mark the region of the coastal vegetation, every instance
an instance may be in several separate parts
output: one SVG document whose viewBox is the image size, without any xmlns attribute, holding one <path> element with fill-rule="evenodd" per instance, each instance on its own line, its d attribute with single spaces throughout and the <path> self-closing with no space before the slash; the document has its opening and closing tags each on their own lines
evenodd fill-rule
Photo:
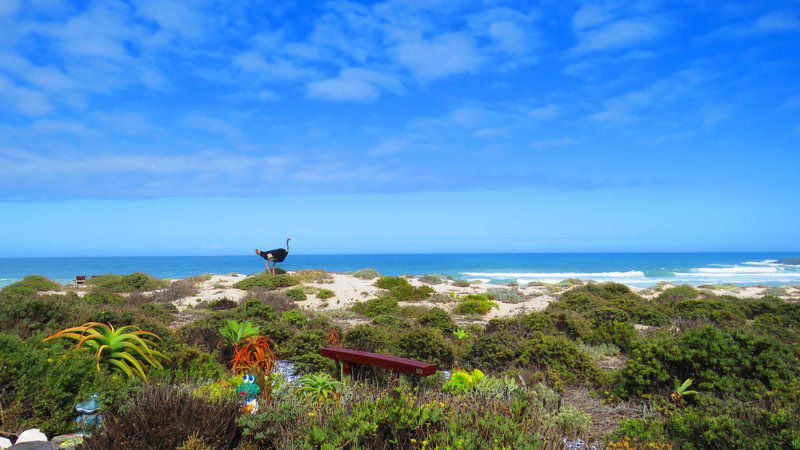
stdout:
<svg viewBox="0 0 800 450">
<path fill-rule="evenodd" d="M 448 283 L 414 283 L 403 277 L 373 277 L 374 294 L 336 310 L 302 309 L 298 295 L 336 300 L 339 291 L 309 285 L 325 283 L 332 277 L 320 270 L 288 274 L 261 274 L 237 280 L 235 287 L 247 290 L 241 300 L 218 299 L 180 310 L 162 292 L 190 292 L 194 281 L 182 287 L 141 274 L 107 277 L 79 289 L 62 286 L 43 277 L 31 276 L 0 290 L 0 434 L 10 435 L 35 426 L 52 435 L 73 432 L 74 404 L 98 391 L 107 426 L 86 442 L 85 448 L 264 448 L 580 448 L 584 445 L 612 448 L 800 448 L 800 303 L 769 295 L 746 299 L 687 286 L 658 286 L 644 296 L 619 283 L 569 283 L 540 310 L 496 317 L 499 308 L 516 307 L 528 298 L 521 288 L 491 287 L 481 292 L 443 294 L 433 289 Z M 441 371 L 428 378 L 390 380 L 387 373 L 362 367 L 344 380 L 337 364 L 319 354 L 319 349 L 330 345 L 389 354 L 435 363 Z M 248 373 L 260 387 L 255 413 L 242 413 L 237 391 Z"/>
</svg>

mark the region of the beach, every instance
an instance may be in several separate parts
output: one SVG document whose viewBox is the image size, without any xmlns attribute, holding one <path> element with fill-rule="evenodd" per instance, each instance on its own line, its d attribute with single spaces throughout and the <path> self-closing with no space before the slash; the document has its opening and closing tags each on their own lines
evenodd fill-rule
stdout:
<svg viewBox="0 0 800 450">
<path fill-rule="evenodd" d="M 400 302 L 400 306 L 438 307 L 451 312 L 463 297 L 473 294 L 486 294 L 499 300 L 489 313 L 478 317 L 461 317 L 461 321 L 467 323 L 483 323 L 495 318 L 507 318 L 534 311 L 541 311 L 567 291 L 573 288 L 598 283 L 590 280 L 566 279 L 554 283 L 538 282 L 496 284 L 478 279 L 470 281 L 452 279 L 436 275 L 403 276 L 414 287 L 428 286 L 434 293 L 425 299 L 405 302 Z M 274 290 L 282 294 L 290 290 L 302 290 L 306 295 L 304 300 L 295 301 L 296 306 L 306 311 L 319 313 L 349 324 L 364 321 L 350 311 L 354 305 L 383 295 L 387 292 L 375 286 L 377 278 L 360 278 L 352 273 L 343 273 L 315 270 L 287 272 L 291 276 L 315 273 L 317 279 L 294 286 Z M 194 288 L 192 294 L 171 300 L 179 314 L 175 324 L 184 324 L 193 317 L 200 317 L 202 311 L 215 301 L 226 300 L 240 303 L 251 294 L 248 290 L 235 287 L 235 284 L 255 275 L 233 273 L 229 274 L 211 274 L 166 280 L 172 285 L 189 282 Z M 741 299 L 762 297 L 768 295 L 788 301 L 800 301 L 800 286 L 793 285 L 779 286 L 754 285 L 748 286 L 719 284 L 697 286 L 700 292 L 720 296 L 729 296 Z M 646 299 L 654 299 L 662 292 L 677 285 L 663 282 L 649 287 L 626 285 L 629 289 Z M 61 294 L 71 291 L 83 296 L 91 290 L 90 285 L 65 284 L 65 291 L 50 291 L 45 294 Z M 143 292 L 138 295 L 152 296 L 171 289 L 170 288 Z M 322 290 L 332 291 L 331 297 L 321 298 L 316 294 Z"/>
</svg>

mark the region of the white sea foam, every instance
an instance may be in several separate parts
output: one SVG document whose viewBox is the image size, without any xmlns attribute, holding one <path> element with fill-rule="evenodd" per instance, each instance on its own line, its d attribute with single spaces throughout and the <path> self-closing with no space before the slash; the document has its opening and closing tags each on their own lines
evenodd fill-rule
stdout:
<svg viewBox="0 0 800 450">
<path fill-rule="evenodd" d="M 686 283 L 695 285 L 723 283 L 750 284 L 768 283 L 772 284 L 800 282 L 800 268 L 775 264 L 768 260 L 761 262 L 753 262 L 734 265 L 713 265 L 688 269 L 673 273 L 663 273 L 647 275 L 642 271 L 572 272 L 463 272 L 465 276 L 487 281 L 515 279 L 519 283 L 523 284 L 531 282 L 556 282 L 569 278 L 598 281 L 612 281 L 632 285 L 650 285 L 660 282 L 667 282 L 675 284 L 682 284 Z"/>
<path fill-rule="evenodd" d="M 529 279 L 532 281 L 561 280 L 569 278 L 585 279 L 616 278 L 644 278 L 645 274 L 640 271 L 628 271 L 626 272 L 465 272 L 462 274 L 472 277 L 487 277 L 493 279 L 511 278 L 522 279 Z"/>
<path fill-rule="evenodd" d="M 757 266 L 763 266 L 778 265 L 777 262 L 779 260 L 771 260 L 767 259 L 769 260 L 757 261 L 750 261 L 742 263 L 742 264 L 746 265 Z"/>
</svg>

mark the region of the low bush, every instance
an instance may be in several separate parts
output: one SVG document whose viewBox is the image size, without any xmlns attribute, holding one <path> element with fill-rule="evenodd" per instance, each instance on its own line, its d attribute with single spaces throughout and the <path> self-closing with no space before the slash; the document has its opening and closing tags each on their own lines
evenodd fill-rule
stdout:
<svg viewBox="0 0 800 450">
<path fill-rule="evenodd" d="M 673 388 L 674 380 L 694 379 L 693 388 L 701 392 L 732 396 L 745 399 L 784 386 L 800 373 L 800 352 L 782 342 L 741 331 L 720 329 L 712 326 L 704 326 L 689 330 L 677 337 L 660 338 L 635 343 L 625 366 L 619 373 L 617 393 L 625 398 L 633 394 L 645 397 L 658 393 L 664 394 Z"/>
<path fill-rule="evenodd" d="M 153 385 L 133 396 L 129 404 L 113 413 L 106 415 L 103 431 L 92 435 L 85 443 L 83 448 L 87 450 L 104 450 L 114 448 L 159 448 L 168 449 L 177 448 L 192 437 L 200 439 L 210 447 L 222 449 L 233 448 L 239 442 L 240 434 L 236 422 L 239 412 L 239 407 L 233 399 L 214 402 L 195 396 L 191 392 L 175 387 Z"/>
<path fill-rule="evenodd" d="M 379 272 L 373 269 L 363 269 L 352 273 L 352 277 L 353 276 L 360 279 L 370 280 L 379 278 L 381 275 Z"/>
<path fill-rule="evenodd" d="M 443 334 L 440 330 L 432 328 L 413 328 L 401 336 L 397 344 L 397 350 L 399 355 L 409 358 L 421 360 L 437 364 L 441 368 L 447 368 L 451 366 L 454 360 L 454 351 L 452 345 L 445 338 Z"/>
<path fill-rule="evenodd" d="M 495 288 L 487 290 L 486 294 L 493 300 L 496 300 L 503 303 L 520 303 L 525 301 L 525 298 L 515 289 Z"/>
<path fill-rule="evenodd" d="M 87 281 L 88 285 L 96 286 L 113 292 L 124 293 L 151 291 L 166 288 L 168 284 L 166 281 L 155 278 L 147 274 L 140 272 L 136 272 L 125 276 L 111 274 L 98 276 Z"/>
<path fill-rule="evenodd" d="M 329 273 L 325 271 L 321 270 L 315 270 L 303 270 L 291 273 L 291 277 L 299 284 L 310 283 L 327 283 L 332 282 L 333 276 Z"/>
<path fill-rule="evenodd" d="M 418 317 L 417 322 L 421 326 L 437 328 L 445 333 L 452 333 L 457 327 L 456 325 L 448 313 L 440 308 L 432 308 Z"/>
<path fill-rule="evenodd" d="M 579 380 L 586 381 L 592 381 L 597 379 L 598 371 L 587 354 L 582 351 L 570 340 L 561 336 L 542 335 L 524 342 L 521 346 L 519 355 L 516 364 L 522 367 L 531 367 L 543 371 L 549 371 L 556 374 L 561 380 L 571 383 Z"/>
<path fill-rule="evenodd" d="M 73 431 L 76 415 L 73 409 L 76 403 L 83 401 L 95 392 L 101 392 L 103 404 L 110 404 L 125 396 L 127 381 L 114 379 L 106 373 L 97 370 L 94 355 L 89 352 L 65 352 L 59 347 L 46 346 L 38 340 L 23 340 L 15 336 L 0 333 L 0 405 L 2 409 L 2 430 L 19 433 L 28 428 L 39 428 L 49 435 L 63 434 Z"/>
<path fill-rule="evenodd" d="M 316 294 L 316 298 L 321 299 L 326 299 L 333 298 L 335 295 L 334 291 L 327 289 L 320 289 Z"/>
<path fill-rule="evenodd" d="M 453 282 L 452 285 L 456 287 L 468 287 L 472 284 L 469 281 L 465 280 L 457 280 Z"/>
<path fill-rule="evenodd" d="M 61 285 L 43 276 L 37 275 L 30 275 L 25 277 L 21 280 L 5 287 L 0 290 L 0 296 L 21 296 L 33 294 L 40 292 L 61 290 Z"/>
<path fill-rule="evenodd" d="M 305 291 L 302 287 L 297 287 L 288 290 L 284 293 L 294 301 L 303 301 L 307 299 L 307 295 Z"/>
<path fill-rule="evenodd" d="M 490 312 L 492 308 L 497 307 L 497 304 L 489 299 L 485 294 L 470 294 L 461 299 L 457 306 L 454 308 L 454 312 L 466 315 L 484 315 Z"/>
<path fill-rule="evenodd" d="M 407 302 L 414 301 L 420 301 L 432 295 L 435 291 L 428 286 L 414 287 L 405 278 L 397 277 L 381 277 L 376 281 L 375 286 L 379 288 L 388 290 L 392 296 L 399 301 Z"/>
<path fill-rule="evenodd" d="M 668 288 L 661 292 L 657 298 L 661 302 L 671 302 L 696 299 L 702 295 L 702 292 L 689 285 L 682 285 Z"/>
<path fill-rule="evenodd" d="M 388 333 L 386 329 L 370 325 L 363 324 L 353 327 L 345 332 L 342 342 L 344 347 L 359 350 L 381 353 L 388 351 L 392 341 L 392 336 Z"/>
<path fill-rule="evenodd" d="M 308 318 L 299 310 L 291 310 L 285 311 L 282 315 L 282 319 L 296 326 L 300 326 L 304 325 L 308 322 Z"/>
<path fill-rule="evenodd" d="M 233 287 L 240 289 L 251 290 L 256 288 L 260 288 L 266 290 L 275 290 L 296 285 L 299 283 L 292 276 L 284 274 L 273 275 L 267 272 L 264 272 L 259 274 L 248 277 L 234 284 Z"/>
<path fill-rule="evenodd" d="M 445 278 L 439 275 L 423 275 L 418 277 L 418 281 L 424 284 L 432 285 L 436 285 L 444 283 Z"/>
<path fill-rule="evenodd" d="M 398 302 L 395 298 L 389 297 L 379 297 L 381 298 L 372 299 L 357 303 L 351 308 L 354 311 L 368 317 L 375 317 L 381 314 L 390 314 L 396 312 L 398 309 Z"/>
</svg>

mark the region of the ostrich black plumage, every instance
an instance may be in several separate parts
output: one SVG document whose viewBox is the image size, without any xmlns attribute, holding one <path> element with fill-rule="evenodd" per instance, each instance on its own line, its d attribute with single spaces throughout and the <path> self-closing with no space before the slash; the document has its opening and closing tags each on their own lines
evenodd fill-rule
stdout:
<svg viewBox="0 0 800 450">
<path fill-rule="evenodd" d="M 275 265 L 285 260 L 289 253 L 289 242 L 292 238 L 286 238 L 286 248 L 281 248 L 264 251 L 256 248 L 256 254 L 262 257 L 268 261 L 265 264 L 270 273 L 275 274 Z M 270 268 L 270 263 L 273 265 Z"/>
</svg>

